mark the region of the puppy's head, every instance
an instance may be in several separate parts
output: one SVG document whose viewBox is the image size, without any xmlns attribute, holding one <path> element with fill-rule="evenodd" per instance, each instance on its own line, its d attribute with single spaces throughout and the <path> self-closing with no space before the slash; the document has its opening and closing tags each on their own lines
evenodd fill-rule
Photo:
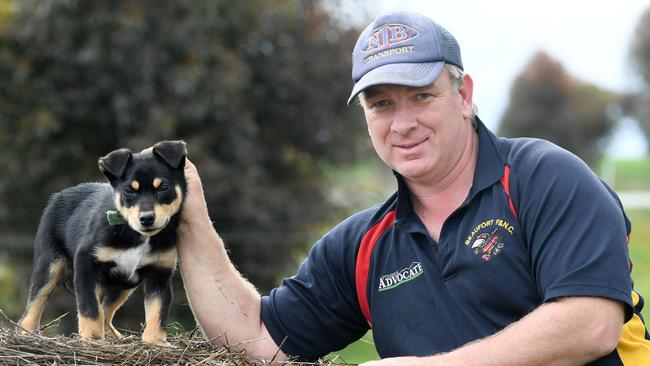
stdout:
<svg viewBox="0 0 650 366">
<path fill-rule="evenodd" d="M 108 180 L 113 188 L 114 196 L 114 203 L 117 210 L 126 220 L 132 229 L 146 236 L 151 236 L 156 234 L 166 227 L 172 217 L 179 212 L 186 192 L 186 183 L 184 175 L 184 169 L 186 154 L 186 144 L 182 141 L 165 141 L 155 144 L 152 148 L 139 153 L 133 153 L 127 149 L 116 150 L 98 160 L 100 170 Z"/>
</svg>

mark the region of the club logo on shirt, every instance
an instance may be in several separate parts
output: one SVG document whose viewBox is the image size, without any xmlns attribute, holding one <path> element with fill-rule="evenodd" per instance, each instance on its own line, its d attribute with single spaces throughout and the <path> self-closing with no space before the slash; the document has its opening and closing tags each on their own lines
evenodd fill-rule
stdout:
<svg viewBox="0 0 650 366">
<path fill-rule="evenodd" d="M 503 250 L 505 246 L 503 242 L 504 235 L 508 234 L 512 236 L 514 233 L 514 226 L 508 222 L 502 219 L 491 219 L 478 224 L 468 236 L 465 242 L 466 246 L 470 247 L 474 254 L 479 256 L 485 262 L 489 261 L 492 257 L 500 254 Z"/>
<path fill-rule="evenodd" d="M 393 289 L 418 277 L 423 273 L 423 269 L 420 262 L 413 262 L 410 266 L 398 271 L 385 275 L 381 276 L 379 280 L 379 286 L 378 291 L 380 292 L 388 290 Z"/>
<path fill-rule="evenodd" d="M 471 247 L 475 255 L 480 255 L 482 260 L 485 261 L 489 261 L 492 255 L 498 255 L 502 250 L 504 246 L 503 242 L 501 242 L 501 236 L 499 233 L 499 229 L 495 229 L 490 233 L 483 233 L 478 235 Z"/>
</svg>

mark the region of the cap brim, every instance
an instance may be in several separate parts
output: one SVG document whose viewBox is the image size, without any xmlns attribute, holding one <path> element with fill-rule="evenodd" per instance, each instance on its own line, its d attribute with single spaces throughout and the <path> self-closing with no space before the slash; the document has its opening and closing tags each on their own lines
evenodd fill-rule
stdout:
<svg viewBox="0 0 650 366">
<path fill-rule="evenodd" d="M 444 61 L 439 62 L 423 63 L 403 63 L 389 64 L 378 67 L 366 73 L 354 86 L 347 103 L 349 105 L 352 103 L 356 96 L 368 87 L 385 84 L 399 85 L 413 87 L 423 87 L 432 84 L 440 74 L 445 65 Z"/>
</svg>

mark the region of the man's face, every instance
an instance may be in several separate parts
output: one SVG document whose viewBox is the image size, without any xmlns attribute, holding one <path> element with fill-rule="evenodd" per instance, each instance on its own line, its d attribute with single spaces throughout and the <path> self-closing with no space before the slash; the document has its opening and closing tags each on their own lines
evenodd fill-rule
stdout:
<svg viewBox="0 0 650 366">
<path fill-rule="evenodd" d="M 465 84 L 457 90 L 451 83 L 448 73 L 445 69 L 432 86 L 417 88 L 392 85 L 381 85 L 366 89 L 361 101 L 373 145 L 378 154 L 384 162 L 408 180 L 426 183 L 436 183 L 443 179 L 459 161 L 462 153 L 474 132 L 469 118 L 472 110 L 472 79 L 465 75 Z"/>
</svg>

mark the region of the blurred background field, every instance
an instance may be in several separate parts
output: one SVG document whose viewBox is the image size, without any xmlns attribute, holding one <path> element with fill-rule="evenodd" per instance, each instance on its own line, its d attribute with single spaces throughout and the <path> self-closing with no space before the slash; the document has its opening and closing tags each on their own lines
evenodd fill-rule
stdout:
<svg viewBox="0 0 650 366">
<path fill-rule="evenodd" d="M 191 160 L 200 168 L 214 225 L 225 239 L 234 264 L 264 294 L 294 272 L 315 240 L 348 215 L 385 199 L 394 188 L 394 177 L 373 154 L 360 108 L 344 105 L 351 87 L 350 53 L 361 27 L 378 13 L 400 5 L 436 18 L 460 39 L 466 69 L 475 79 L 475 101 L 487 126 L 501 136 L 530 136 L 548 139 L 580 156 L 621 194 L 633 224 L 630 250 L 637 289 L 650 297 L 650 177 L 648 146 L 650 127 L 650 15 L 648 2 L 633 0 L 608 5 L 584 0 L 532 2 L 431 1 L 273 0 L 120 0 L 107 2 L 0 0 L 0 241 L 0 308 L 14 320 L 20 316 L 27 296 L 34 231 L 47 198 L 59 189 L 87 181 L 102 181 L 96 159 L 121 146 L 137 150 L 164 139 L 185 139 Z M 51 332 L 69 334 L 76 329 L 73 299 L 61 288 L 46 309 L 45 322 L 70 311 Z M 137 330 L 144 319 L 141 291 L 137 291 L 116 317 L 116 326 Z M 171 318 L 181 329 L 193 329 L 195 325 L 177 275 Z M 377 357 L 369 336 L 338 354 L 349 363 Z M 602 57 L 602 44 L 609 44 L 607 57 Z"/>
</svg>

